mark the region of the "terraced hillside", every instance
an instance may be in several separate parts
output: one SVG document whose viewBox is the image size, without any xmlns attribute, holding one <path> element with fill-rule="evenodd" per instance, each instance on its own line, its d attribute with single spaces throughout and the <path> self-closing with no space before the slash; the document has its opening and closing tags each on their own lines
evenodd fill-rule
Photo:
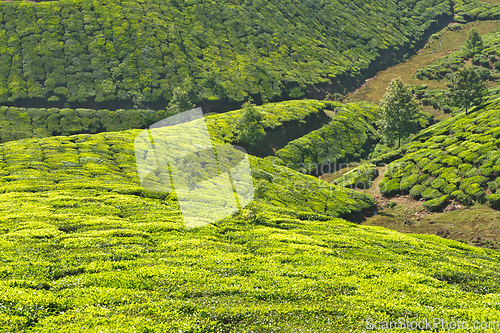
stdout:
<svg viewBox="0 0 500 333">
<path fill-rule="evenodd" d="M 424 205 L 431 210 L 439 210 L 448 200 L 456 200 L 464 204 L 469 205 L 476 201 L 481 203 L 488 202 L 492 206 L 497 207 L 500 201 L 500 192 L 496 192 L 500 186 L 500 153 L 499 149 L 500 125 L 499 117 L 500 99 L 495 99 L 485 105 L 478 107 L 469 115 L 461 114 L 421 132 L 412 143 L 405 145 L 397 154 L 404 156 L 391 163 L 385 177 L 381 183 L 381 191 L 388 194 L 402 193 L 408 193 L 416 197 L 422 197 L 428 200 Z"/>
<path fill-rule="evenodd" d="M 483 41 L 484 49 L 476 54 L 474 56 L 471 61 L 479 72 L 483 80 L 491 79 L 500 69 L 500 60 L 498 57 L 498 51 L 500 51 L 500 30 L 496 30 L 492 32 L 481 36 Z M 441 58 L 439 60 L 432 64 L 416 71 L 415 77 L 419 79 L 427 78 L 428 79 L 442 79 L 448 76 L 459 68 L 464 66 L 465 62 L 469 59 L 466 48 L 464 43 L 459 50 L 451 54 Z"/>
<path fill-rule="evenodd" d="M 179 86 L 188 92 L 193 100 L 217 111 L 237 106 L 252 97 L 258 101 L 267 101 L 280 98 L 297 98 L 313 94 L 312 85 L 321 90 L 341 91 L 371 66 L 391 59 L 390 52 L 410 51 L 431 29 L 438 28 L 438 21 L 452 18 L 451 0 L 409 0 L 394 2 L 389 0 L 355 1 L 249 1 L 238 3 L 227 1 L 126 1 L 122 2 L 110 1 L 64 0 L 37 3 L 25 2 L 0 2 L 0 102 L 26 106 L 46 107 L 55 106 L 127 108 L 144 103 L 161 108 L 172 98 L 173 90 Z"/>
<path fill-rule="evenodd" d="M 35 137 L 39 138 L 60 135 L 83 134 L 91 134 L 132 129 L 146 128 L 154 123 L 173 115 L 166 110 L 151 110 L 119 109 L 115 111 L 105 109 L 95 110 L 91 109 L 51 108 L 24 108 L 0 106 L 0 142 L 4 142 Z M 319 127 L 331 120 L 327 112 L 342 104 L 338 103 L 311 100 L 299 100 L 277 103 L 270 103 L 256 107 L 263 116 L 263 125 L 267 132 L 280 128 L 296 127 L 297 123 L 302 124 L 302 128 L 289 128 L 286 136 L 282 140 L 291 140 Z M 230 144 L 236 137 L 234 125 L 241 115 L 241 109 L 223 114 L 207 116 L 208 125 L 214 136 Z"/>
<path fill-rule="evenodd" d="M 0 245 L 2 260 L 0 267 L 0 330 L 7 332 L 124 332 L 303 331 L 366 331 L 366 320 L 395 320 L 402 317 L 419 318 L 466 318 L 472 322 L 499 318 L 498 298 L 500 273 L 497 253 L 430 236 L 404 235 L 386 229 L 359 226 L 334 217 L 370 207 L 374 202 L 369 197 L 337 187 L 258 158 L 251 158 L 257 196 L 256 201 L 242 211 L 214 224 L 188 231 L 184 227 L 177 203 L 171 195 L 145 191 L 139 187 L 134 161 L 133 141 L 139 130 L 121 132 L 21 140 L 0 144 Z"/>
</svg>

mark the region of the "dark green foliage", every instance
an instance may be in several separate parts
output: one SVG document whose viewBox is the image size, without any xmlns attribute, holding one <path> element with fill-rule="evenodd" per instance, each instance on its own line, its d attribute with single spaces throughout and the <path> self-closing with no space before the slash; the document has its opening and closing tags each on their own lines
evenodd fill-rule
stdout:
<svg viewBox="0 0 500 333">
<path fill-rule="evenodd" d="M 241 117 L 236 124 L 236 134 L 237 132 L 236 141 L 239 143 L 245 144 L 249 149 L 250 154 L 251 153 L 251 149 L 257 146 L 264 139 L 265 133 L 263 125 L 263 116 L 261 112 L 253 105 L 249 103 L 245 103 L 241 111 L 242 112 Z"/>
<path fill-rule="evenodd" d="M 173 95 L 166 110 L 171 114 L 175 114 L 190 110 L 196 106 L 190 100 L 189 92 L 180 87 L 176 87 L 173 92 Z"/>
<path fill-rule="evenodd" d="M 466 57 L 470 57 L 482 51 L 484 46 L 483 45 L 483 41 L 480 35 L 479 36 L 479 31 L 475 28 L 473 28 L 469 31 L 468 38 L 465 43 L 465 47 Z M 488 64 L 489 66 L 489 60 L 485 59 Z"/>
<path fill-rule="evenodd" d="M 96 3 L 69 1 L 51 1 L 35 4 L 26 1 L 22 5 L 1 1 L 0 7 L 0 103 L 19 101 L 26 98 L 47 100 L 58 103 L 130 101 L 137 105 L 144 102 L 169 101 L 174 97 L 176 87 L 181 86 L 190 94 L 196 91 L 195 101 L 225 100 L 236 105 L 256 97 L 264 102 L 279 98 L 302 98 L 310 85 L 331 82 L 336 85 L 340 76 L 354 77 L 371 65 L 383 52 L 412 47 L 440 19 L 452 16 L 450 1 L 428 0 L 405 0 L 397 3 L 387 0 L 373 0 L 368 3 L 355 3 L 345 0 L 315 3 L 308 1 L 249 1 L 236 3 L 229 1 L 133 2 L 100 1 Z"/>
<path fill-rule="evenodd" d="M 123 129 L 144 128 L 164 118 L 166 114 L 165 111 L 137 110 L 125 110 L 121 109 L 116 111 L 104 110 L 78 109 L 59 109 L 55 108 L 47 109 L 29 108 L 29 109 L 10 107 L 0 107 L 0 142 L 4 142 L 33 137 L 44 137 L 58 135 L 67 135 L 83 133 L 93 134 L 105 131 L 118 131 Z"/>
<path fill-rule="evenodd" d="M 466 114 L 471 107 L 480 105 L 481 104 L 486 93 L 486 84 L 479 74 L 474 68 L 473 66 L 469 66 L 460 69 L 450 77 L 450 80 L 447 84 L 449 91 L 447 95 L 451 105 L 465 109 Z"/>
<path fill-rule="evenodd" d="M 460 23 L 464 23 L 468 21 L 481 20 L 496 20 L 500 18 L 500 6 L 497 4 L 488 3 L 478 0 L 455 0 L 455 21 Z"/>
<path fill-rule="evenodd" d="M 82 133 L 93 134 L 106 131 L 118 131 L 124 129 L 145 128 L 171 115 L 166 110 L 151 110 L 119 109 L 115 111 L 106 110 L 78 109 L 73 110 L 68 108 L 62 109 L 53 108 L 49 109 L 35 108 L 28 109 L 11 107 L 0 107 L 0 142 L 4 142 L 33 137 L 44 137 L 56 135 L 68 135 Z M 300 121 L 313 114 L 317 114 L 330 107 L 330 102 L 310 100 L 302 100 L 277 103 L 269 103 L 255 108 L 263 115 L 262 125 L 266 128 L 271 129 L 281 126 L 286 122 Z M 229 143 L 236 143 L 236 132 L 235 125 L 241 117 L 243 110 L 236 110 L 231 112 L 206 117 L 208 126 L 212 135 L 216 138 L 224 140 Z M 334 105 L 341 105 L 339 102 Z"/>
<path fill-rule="evenodd" d="M 411 90 L 407 87 L 405 87 L 403 82 L 399 79 L 393 79 L 390 83 L 382 101 L 381 102 L 381 115 L 378 124 L 380 128 L 380 132 L 386 143 L 392 144 L 395 140 L 400 148 L 401 139 L 418 130 L 418 121 L 420 114 L 418 110 L 418 106 L 413 97 Z"/>
</svg>

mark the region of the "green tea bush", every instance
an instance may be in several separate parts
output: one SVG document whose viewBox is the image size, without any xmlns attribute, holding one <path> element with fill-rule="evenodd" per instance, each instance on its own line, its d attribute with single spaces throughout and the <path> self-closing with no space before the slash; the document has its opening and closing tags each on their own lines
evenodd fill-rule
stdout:
<svg viewBox="0 0 500 333">
<path fill-rule="evenodd" d="M 448 195 L 443 195 L 443 196 L 429 200 L 424 202 L 423 205 L 427 210 L 434 212 L 438 211 L 443 208 L 443 206 L 448 198 Z"/>
<path fill-rule="evenodd" d="M 498 253 L 430 235 L 403 234 L 386 229 L 360 225 L 336 218 L 373 208 L 373 198 L 302 174 L 266 159 L 250 157 L 257 194 L 254 201 L 240 211 L 204 227 L 186 230 L 177 200 L 173 194 L 148 191 L 139 186 L 133 147 L 134 139 L 141 130 L 129 130 L 122 132 L 76 135 L 14 141 L 0 144 L 0 249 L 2 253 L 0 331 L 75 332 L 103 331 L 116 332 L 233 331 L 248 332 L 281 330 L 332 332 L 356 331 L 360 325 L 351 318 L 376 318 L 382 320 L 397 320 L 410 309 L 430 318 L 441 316 L 449 321 L 456 317 L 457 305 L 466 317 L 481 319 L 485 312 L 494 319 L 500 315 L 493 298 L 500 290 L 500 269 Z M 346 301 L 350 306 L 343 314 L 348 320 L 332 320 L 332 313 L 345 308 Z M 381 287 L 389 293 L 382 305 L 377 297 Z M 420 306 L 436 300 L 440 299 L 438 308 Z M 380 288 L 372 288 L 376 279 Z"/>
<path fill-rule="evenodd" d="M 423 192 L 426 190 L 426 187 L 422 185 L 418 184 L 412 187 L 410 191 L 410 195 L 414 196 L 415 197 L 421 197 Z"/>
<path fill-rule="evenodd" d="M 496 209 L 500 208 L 500 194 L 498 193 L 495 193 L 488 195 L 486 199 L 487 199 L 491 206 L 492 207 Z"/>
<path fill-rule="evenodd" d="M 346 173 L 340 178 L 334 181 L 334 183 L 343 187 L 365 189 L 371 188 L 372 180 L 378 176 L 378 172 L 374 164 L 364 164 L 352 170 L 351 170 Z"/>
<path fill-rule="evenodd" d="M 426 78 L 431 80 L 447 78 L 450 74 L 454 72 L 464 65 L 469 56 L 464 43 L 459 50 L 451 54 L 441 58 L 435 62 L 416 71 L 415 76 L 420 79 Z M 500 48 L 499 31 L 494 31 L 482 36 L 484 45 L 484 49 L 474 56 L 471 60 L 479 74 L 483 80 L 490 80 L 493 73 L 499 67 L 496 65 Z M 476 1 L 463 0 L 456 2 L 455 12 L 460 12 L 464 9 L 461 4 L 466 1 L 471 3 Z M 430 94 L 424 97 L 417 96 L 425 106 L 432 103 Z M 479 5 L 477 1 L 475 10 L 480 10 L 481 7 L 491 5 L 483 3 Z M 500 18 L 500 6 L 496 5 L 495 8 Z M 493 62 L 493 70 L 490 63 Z M 436 89 L 436 94 L 440 91 Z"/>
</svg>

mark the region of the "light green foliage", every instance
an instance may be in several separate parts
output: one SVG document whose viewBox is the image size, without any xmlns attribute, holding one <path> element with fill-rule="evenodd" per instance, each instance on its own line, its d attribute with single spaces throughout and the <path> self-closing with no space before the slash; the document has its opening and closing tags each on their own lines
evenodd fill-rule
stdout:
<svg viewBox="0 0 500 333">
<path fill-rule="evenodd" d="M 397 141 L 399 149 L 401 143 L 401 139 L 418 130 L 417 124 L 420 114 L 418 109 L 418 105 L 414 99 L 410 89 L 404 86 L 404 83 L 398 78 L 391 81 L 381 103 L 381 116 L 378 124 L 380 127 L 380 132 L 386 142 L 391 144 L 395 141 Z"/>
<path fill-rule="evenodd" d="M 366 163 L 346 173 L 340 178 L 334 181 L 334 183 L 340 186 L 351 188 L 366 189 L 370 188 L 372 183 L 373 179 L 377 177 L 378 173 L 375 164 Z"/>
<path fill-rule="evenodd" d="M 173 195 L 146 191 L 139 187 L 134 162 L 133 140 L 140 130 L 122 132 L 22 140 L 0 144 L 0 247 L 3 259 L 0 268 L 0 331 L 11 332 L 210 332 L 251 332 L 290 331 L 345 332 L 358 330 L 363 319 L 396 320 L 403 316 L 452 319 L 460 315 L 472 320 L 497 319 L 500 313 L 494 300 L 500 289 L 500 257 L 497 252 L 473 247 L 434 236 L 402 234 L 382 228 L 357 225 L 333 217 L 369 208 L 374 202 L 370 197 L 332 185 L 258 158 L 250 158 L 256 184 L 264 184 L 256 201 L 239 213 L 205 227 L 185 230 L 178 206 Z"/>
<path fill-rule="evenodd" d="M 497 191 L 497 181 L 500 174 L 500 112 L 500 99 L 495 99 L 477 108 L 474 113 L 466 114 L 461 114 L 423 130 L 412 141 L 401 148 L 402 157 L 390 163 L 384 178 L 380 184 L 383 193 L 384 185 L 390 189 L 387 193 L 398 193 L 407 192 L 416 197 L 423 197 L 433 201 L 425 206 L 433 210 L 440 209 L 442 198 L 447 195 L 450 200 L 454 199 L 469 206 L 475 201 L 483 203 L 491 199 L 490 204 L 497 207 L 496 196 L 487 195 L 488 186 L 491 191 Z"/>
<path fill-rule="evenodd" d="M 172 99 L 175 88 L 182 82 L 191 82 L 201 101 L 223 100 L 235 106 L 256 97 L 265 102 L 278 98 L 301 98 L 307 92 L 308 86 L 327 82 L 340 83 L 340 77 L 354 77 L 367 68 L 385 51 L 406 47 L 412 48 L 439 19 L 452 16 L 450 0 L 406 0 L 398 2 L 379 0 L 356 4 L 349 0 L 337 0 L 329 2 L 261 0 L 241 2 L 225 1 L 110 1 L 66 0 L 16 4 L 0 1 L 0 103 L 30 100 L 49 100 L 56 104 L 95 102 L 100 103 L 127 102 L 137 104 L 147 102 L 163 103 Z"/>
<path fill-rule="evenodd" d="M 263 140 L 265 133 L 263 126 L 263 117 L 260 111 L 253 105 L 249 103 L 245 103 L 241 111 L 241 116 L 236 124 L 236 131 L 237 135 L 236 140 L 239 143 L 244 143 L 249 149 L 250 154 L 252 149 L 252 148 L 256 147 Z"/>
<path fill-rule="evenodd" d="M 466 66 L 468 67 L 461 68 L 450 77 L 450 81 L 446 84 L 450 90 L 446 93 L 451 105 L 465 109 L 466 114 L 471 107 L 480 105 L 483 101 L 483 97 L 487 94 L 485 83 L 473 66 Z"/>
</svg>

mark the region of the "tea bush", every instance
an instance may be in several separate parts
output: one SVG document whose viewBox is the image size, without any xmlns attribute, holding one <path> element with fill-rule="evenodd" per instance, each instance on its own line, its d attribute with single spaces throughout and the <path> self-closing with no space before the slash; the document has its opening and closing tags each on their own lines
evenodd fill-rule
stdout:
<svg viewBox="0 0 500 333">
<path fill-rule="evenodd" d="M 41 138 L 50 136 L 80 134 L 84 133 L 91 134 L 141 128 L 145 128 L 172 115 L 166 110 L 128 110 L 120 109 L 113 111 L 104 109 L 98 110 L 89 109 L 23 108 L 0 106 L 0 142 L 4 142 L 35 137 Z M 256 107 L 263 115 L 264 126 L 269 130 L 293 121 L 305 122 L 307 117 L 318 114 L 326 109 L 330 109 L 341 104 L 314 100 L 300 100 L 275 103 L 269 103 Z M 240 117 L 241 109 L 226 113 L 206 116 L 207 124 L 212 134 L 219 138 L 226 138 L 226 142 L 233 142 L 235 133 L 234 125 Z"/>
</svg>

